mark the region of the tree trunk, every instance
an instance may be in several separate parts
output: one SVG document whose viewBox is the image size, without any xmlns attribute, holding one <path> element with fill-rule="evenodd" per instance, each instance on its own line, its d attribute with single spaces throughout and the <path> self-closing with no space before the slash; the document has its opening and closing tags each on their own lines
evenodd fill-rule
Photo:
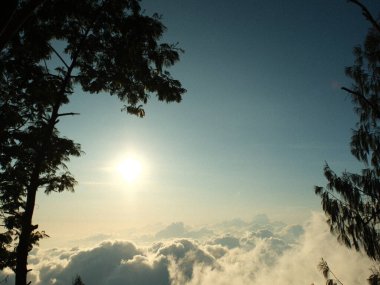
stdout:
<svg viewBox="0 0 380 285">
<path fill-rule="evenodd" d="M 28 190 L 25 212 L 23 213 L 21 231 L 17 248 L 16 253 L 16 264 L 15 285 L 27 285 L 27 272 L 28 274 L 27 261 L 28 255 L 31 243 L 31 235 L 33 230 L 37 227 L 32 225 L 32 219 L 33 215 L 38 184 L 39 173 L 37 173 L 37 176 L 31 184 L 33 184 Z"/>
<path fill-rule="evenodd" d="M 51 117 L 47 126 L 46 132 L 41 145 L 38 149 L 36 159 L 34 164 L 35 166 L 32 174 L 30 183 L 27 189 L 27 195 L 24 213 L 22 214 L 21 221 L 21 230 L 19 238 L 19 242 L 17 246 L 16 253 L 15 285 L 28 285 L 27 280 L 27 275 L 28 271 L 27 264 L 28 255 L 29 251 L 32 247 L 32 243 L 31 239 L 33 231 L 39 226 L 35 225 L 32 225 L 32 218 L 33 216 L 37 192 L 40 185 L 40 176 L 42 171 L 42 163 L 45 156 L 46 149 L 48 149 L 50 139 L 53 133 L 54 127 L 57 121 L 60 103 L 56 103 L 52 111 Z"/>
<path fill-rule="evenodd" d="M 48 148 L 54 128 L 58 121 L 59 114 L 57 114 L 62 103 L 61 101 L 66 91 L 65 91 L 71 80 L 71 74 L 76 64 L 76 60 L 80 49 L 79 47 L 77 51 L 74 55 L 72 61 L 62 82 L 61 88 L 59 89 L 56 101 L 54 105 L 46 128 L 46 132 L 42 140 L 42 144 L 37 149 L 37 155 L 34 164 L 35 166 L 32 174 L 30 183 L 27 189 L 27 196 L 25 210 L 22 215 L 21 226 L 21 231 L 16 251 L 16 268 L 15 272 L 16 276 L 15 281 L 15 285 L 28 285 L 27 280 L 27 272 L 28 274 L 27 261 L 29 251 L 32 247 L 31 239 L 33 231 L 38 227 L 32 225 L 32 220 L 37 192 L 40 185 L 40 176 L 43 171 L 42 167 L 42 163 L 45 158 L 45 153 Z M 90 31 L 88 29 L 81 42 L 85 42 L 84 41 Z"/>
</svg>

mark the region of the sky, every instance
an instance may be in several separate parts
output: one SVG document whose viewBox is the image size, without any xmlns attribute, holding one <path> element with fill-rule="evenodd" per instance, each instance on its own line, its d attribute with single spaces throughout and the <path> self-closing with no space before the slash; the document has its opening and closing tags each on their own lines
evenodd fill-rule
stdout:
<svg viewBox="0 0 380 285">
<path fill-rule="evenodd" d="M 163 41 L 178 43 L 185 51 L 180 60 L 170 71 L 174 78 L 179 79 L 187 90 L 182 102 L 168 104 L 159 102 L 152 96 L 146 107 L 146 116 L 142 119 L 121 112 L 122 103 L 107 94 L 89 95 L 77 89 L 66 109 L 81 115 L 63 118 L 58 126 L 62 134 L 81 144 L 84 154 L 79 158 L 73 158 L 68 165 L 78 182 L 75 193 L 46 194 L 38 193 L 35 222 L 52 237 L 40 243 L 42 247 L 54 246 L 96 235 L 110 235 L 129 239 L 131 233 L 157 230 L 173 223 L 182 223 L 199 227 L 239 218 L 250 222 L 257 214 L 266 213 L 272 220 L 301 224 L 313 217 L 313 212 L 321 211 L 320 200 L 313 192 L 314 185 L 324 186 L 323 167 L 326 162 L 339 173 L 345 169 L 354 171 L 362 167 L 350 155 L 349 139 L 356 120 L 350 99 L 340 88 L 351 84 L 344 74 L 344 68 L 353 63 L 352 48 L 362 42 L 369 26 L 358 8 L 344 0 L 241 1 L 159 0 L 145 0 L 140 3 L 148 16 L 159 12 L 167 29 Z M 119 164 L 130 156 L 140 163 L 141 173 L 135 181 L 127 182 L 117 170 Z M 373 12 L 380 11 L 380 2 L 366 1 Z"/>
</svg>

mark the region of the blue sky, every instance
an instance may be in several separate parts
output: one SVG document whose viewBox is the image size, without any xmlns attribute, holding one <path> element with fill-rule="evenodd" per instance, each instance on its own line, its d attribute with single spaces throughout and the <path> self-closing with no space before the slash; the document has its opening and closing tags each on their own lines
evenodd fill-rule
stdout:
<svg viewBox="0 0 380 285">
<path fill-rule="evenodd" d="M 146 107 L 146 117 L 140 120 L 120 111 L 123 104 L 106 94 L 90 95 L 77 90 L 66 110 L 81 112 L 80 116 L 62 120 L 60 127 L 63 134 L 81 144 L 85 153 L 82 157 L 73 159 L 69 166 L 79 183 L 75 194 L 67 193 L 38 196 L 37 221 L 52 236 L 75 231 L 78 235 L 104 231 L 112 231 L 149 224 L 182 221 L 201 224 L 240 217 L 248 220 L 258 213 L 265 212 L 271 216 L 298 221 L 307 218 L 312 210 L 320 210 L 320 201 L 313 193 L 313 186 L 326 184 L 321 171 L 326 160 L 335 171 L 355 170 L 360 167 L 350 155 L 348 143 L 355 119 L 349 97 L 339 89 L 341 85 L 350 86 L 350 81 L 344 77 L 344 67 L 353 64 L 352 48 L 363 41 L 368 25 L 357 7 L 343 0 L 241 1 L 159 0 L 144 0 L 141 4 L 148 16 L 158 11 L 168 29 L 163 40 L 177 43 L 186 51 L 177 65 L 170 70 L 173 76 L 179 79 L 188 91 L 181 103 L 166 104 L 159 102 L 153 97 Z M 114 170 L 117 161 L 130 155 L 136 157 L 142 164 L 142 174 L 133 185 L 123 182 Z M 380 3 L 366 1 L 373 12 L 379 11 Z"/>
</svg>

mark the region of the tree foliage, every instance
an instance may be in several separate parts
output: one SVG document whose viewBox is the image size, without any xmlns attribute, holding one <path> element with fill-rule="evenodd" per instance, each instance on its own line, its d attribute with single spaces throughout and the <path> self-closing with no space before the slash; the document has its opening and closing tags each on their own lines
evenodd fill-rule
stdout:
<svg viewBox="0 0 380 285">
<path fill-rule="evenodd" d="M 327 262 L 322 258 L 317 267 L 324 277 L 326 281 L 326 285 L 344 285 L 338 278 L 331 270 Z M 380 273 L 378 269 L 374 267 L 374 268 L 371 269 L 372 274 L 370 276 L 367 280 L 368 284 L 371 285 L 379 285 L 380 283 Z M 331 277 L 330 275 L 332 275 L 332 279 Z"/>
<path fill-rule="evenodd" d="M 80 276 L 78 274 L 74 279 L 72 283 L 72 285 L 85 285 L 82 280 Z"/>
<path fill-rule="evenodd" d="M 326 261 L 322 258 L 318 265 L 318 269 L 320 270 L 323 275 L 326 281 L 326 285 L 339 285 L 337 284 L 343 285 L 343 284 L 336 276 L 331 270 L 329 266 Z M 330 278 L 330 275 L 334 276 L 332 277 L 334 278 Z"/>
<path fill-rule="evenodd" d="M 378 269 L 376 268 L 372 268 L 371 270 L 372 274 L 370 276 L 367 280 L 369 285 L 380 285 L 380 273 Z"/>
<path fill-rule="evenodd" d="M 21 9 L 16 9 L 18 5 L 19 0 L 2 0 L 0 14 L 0 49 L 1 51 L 8 42 L 17 32 L 22 26 L 28 18 L 32 16 L 35 9 L 46 0 L 30 0 L 23 5 Z"/>
<path fill-rule="evenodd" d="M 363 14 L 372 25 L 367 34 L 363 45 L 354 48 L 355 61 L 353 65 L 345 69 L 346 75 L 354 82 L 350 88 L 342 87 L 351 96 L 355 111 L 358 116 L 358 121 L 351 137 L 351 152 L 357 160 L 363 163 L 364 167 L 360 173 L 351 173 L 346 171 L 339 176 L 326 164 L 324 174 L 328 182 L 326 187 L 315 187 L 315 193 L 321 197 L 322 207 L 328 218 L 327 222 L 330 226 L 331 232 L 337 235 L 338 240 L 348 247 L 364 251 L 370 258 L 380 261 L 380 245 L 379 241 L 380 217 L 380 108 L 380 26 L 365 6 L 359 1 L 349 1 L 359 6 L 362 10 Z"/>
<path fill-rule="evenodd" d="M 167 69 L 178 61 L 181 51 L 176 44 L 159 43 L 165 29 L 159 15 L 147 16 L 141 11 L 139 0 L 85 0 L 33 1 L 21 0 L 17 2 L 14 14 L 20 13 L 30 6 L 30 2 L 44 2 L 33 8 L 23 24 L 13 33 L 0 52 L 0 219 L 1 223 L 0 236 L 0 269 L 9 267 L 16 272 L 16 285 L 27 285 L 27 253 L 47 234 L 38 230 L 32 219 L 37 191 L 41 190 L 48 194 L 54 192 L 73 191 L 76 181 L 69 171 L 66 164 L 72 156 L 79 156 L 81 152 L 80 145 L 68 138 L 61 136 L 58 129 L 58 124 L 61 119 L 76 114 L 60 112 L 62 106 L 68 104 L 76 86 L 89 93 L 105 92 L 118 97 L 124 104 L 123 110 L 143 118 L 145 114 L 143 107 L 151 95 L 156 95 L 158 100 L 166 102 L 180 102 L 185 90 L 179 81 L 171 77 Z"/>
</svg>

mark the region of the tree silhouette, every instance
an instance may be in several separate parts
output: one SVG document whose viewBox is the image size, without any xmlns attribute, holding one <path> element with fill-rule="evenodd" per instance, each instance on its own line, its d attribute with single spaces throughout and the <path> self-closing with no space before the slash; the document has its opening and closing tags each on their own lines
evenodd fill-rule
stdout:
<svg viewBox="0 0 380 285">
<path fill-rule="evenodd" d="M 379 125 L 380 119 L 380 25 L 365 6 L 359 1 L 351 0 L 351 2 L 359 6 L 366 18 L 372 25 L 367 34 L 363 46 L 354 47 L 355 61 L 354 65 L 346 68 L 346 75 L 354 81 L 350 88 L 345 87 L 341 88 L 351 96 L 355 111 L 358 116 L 358 122 L 351 138 L 351 152 L 357 160 L 364 164 L 364 169 L 358 174 L 345 171 L 340 177 L 326 164 L 324 174 L 328 182 L 326 188 L 315 186 L 315 193 L 321 197 L 323 210 L 327 214 L 331 232 L 337 235 L 338 240 L 350 248 L 353 247 L 357 250 L 362 250 L 372 259 L 380 261 L 379 229 L 380 225 L 380 131 Z"/>
<path fill-rule="evenodd" d="M 31 0 L 20 3 L 21 1 L 13 0 L 4 0 L 1 2 L 0 17 L 0 50 L 4 48 L 4 47 L 12 38 L 26 21 L 33 15 L 33 12 L 46 0 Z M 23 7 L 18 8 L 19 4 Z"/>
<path fill-rule="evenodd" d="M 380 273 L 378 269 L 374 268 L 371 269 L 372 273 L 368 279 L 368 281 L 367 279 L 369 285 L 380 285 Z"/>
<path fill-rule="evenodd" d="M 66 165 L 71 156 L 80 156 L 81 152 L 80 145 L 60 135 L 57 124 L 63 117 L 77 115 L 72 112 L 60 113 L 62 106 L 68 104 L 76 86 L 89 93 L 105 92 L 118 97 L 125 104 L 123 110 L 143 118 L 145 114 L 143 107 L 153 93 L 160 101 L 171 102 L 180 102 L 185 90 L 179 81 L 172 78 L 167 69 L 179 60 L 179 54 L 183 51 L 175 44 L 159 43 L 165 29 L 158 15 L 148 16 L 143 14 L 138 0 L 61 0 L 59 1 L 45 1 L 37 7 L 7 42 L 0 52 L 0 213 L 2 231 L 0 233 L 0 269 L 9 267 L 15 271 L 16 285 L 27 285 L 27 261 L 28 253 L 46 234 L 42 231 L 37 231 L 38 225 L 33 224 L 33 215 L 37 190 L 43 191 L 48 194 L 54 192 L 73 191 L 76 182 Z M 30 1 L 17 1 L 16 13 L 24 8 Z"/>
<path fill-rule="evenodd" d="M 322 258 L 318 265 L 318 269 L 322 272 L 323 275 L 326 280 L 326 285 L 339 285 L 337 284 L 343 285 L 343 284 L 336 276 L 331 270 L 326 261 Z M 334 276 L 332 277 L 334 278 L 330 278 L 330 275 Z"/>
<path fill-rule="evenodd" d="M 85 285 L 82 281 L 81 277 L 78 275 L 77 275 L 73 281 L 72 285 Z"/>
<path fill-rule="evenodd" d="M 344 285 L 331 270 L 329 266 L 326 261 L 322 258 L 317 267 L 321 272 L 323 275 L 326 281 L 326 285 Z M 367 280 L 369 285 L 379 285 L 380 283 L 380 273 L 378 269 L 374 268 L 371 269 L 372 273 L 368 279 Z M 330 275 L 334 276 L 332 277 L 334 278 L 330 278 Z"/>
</svg>

